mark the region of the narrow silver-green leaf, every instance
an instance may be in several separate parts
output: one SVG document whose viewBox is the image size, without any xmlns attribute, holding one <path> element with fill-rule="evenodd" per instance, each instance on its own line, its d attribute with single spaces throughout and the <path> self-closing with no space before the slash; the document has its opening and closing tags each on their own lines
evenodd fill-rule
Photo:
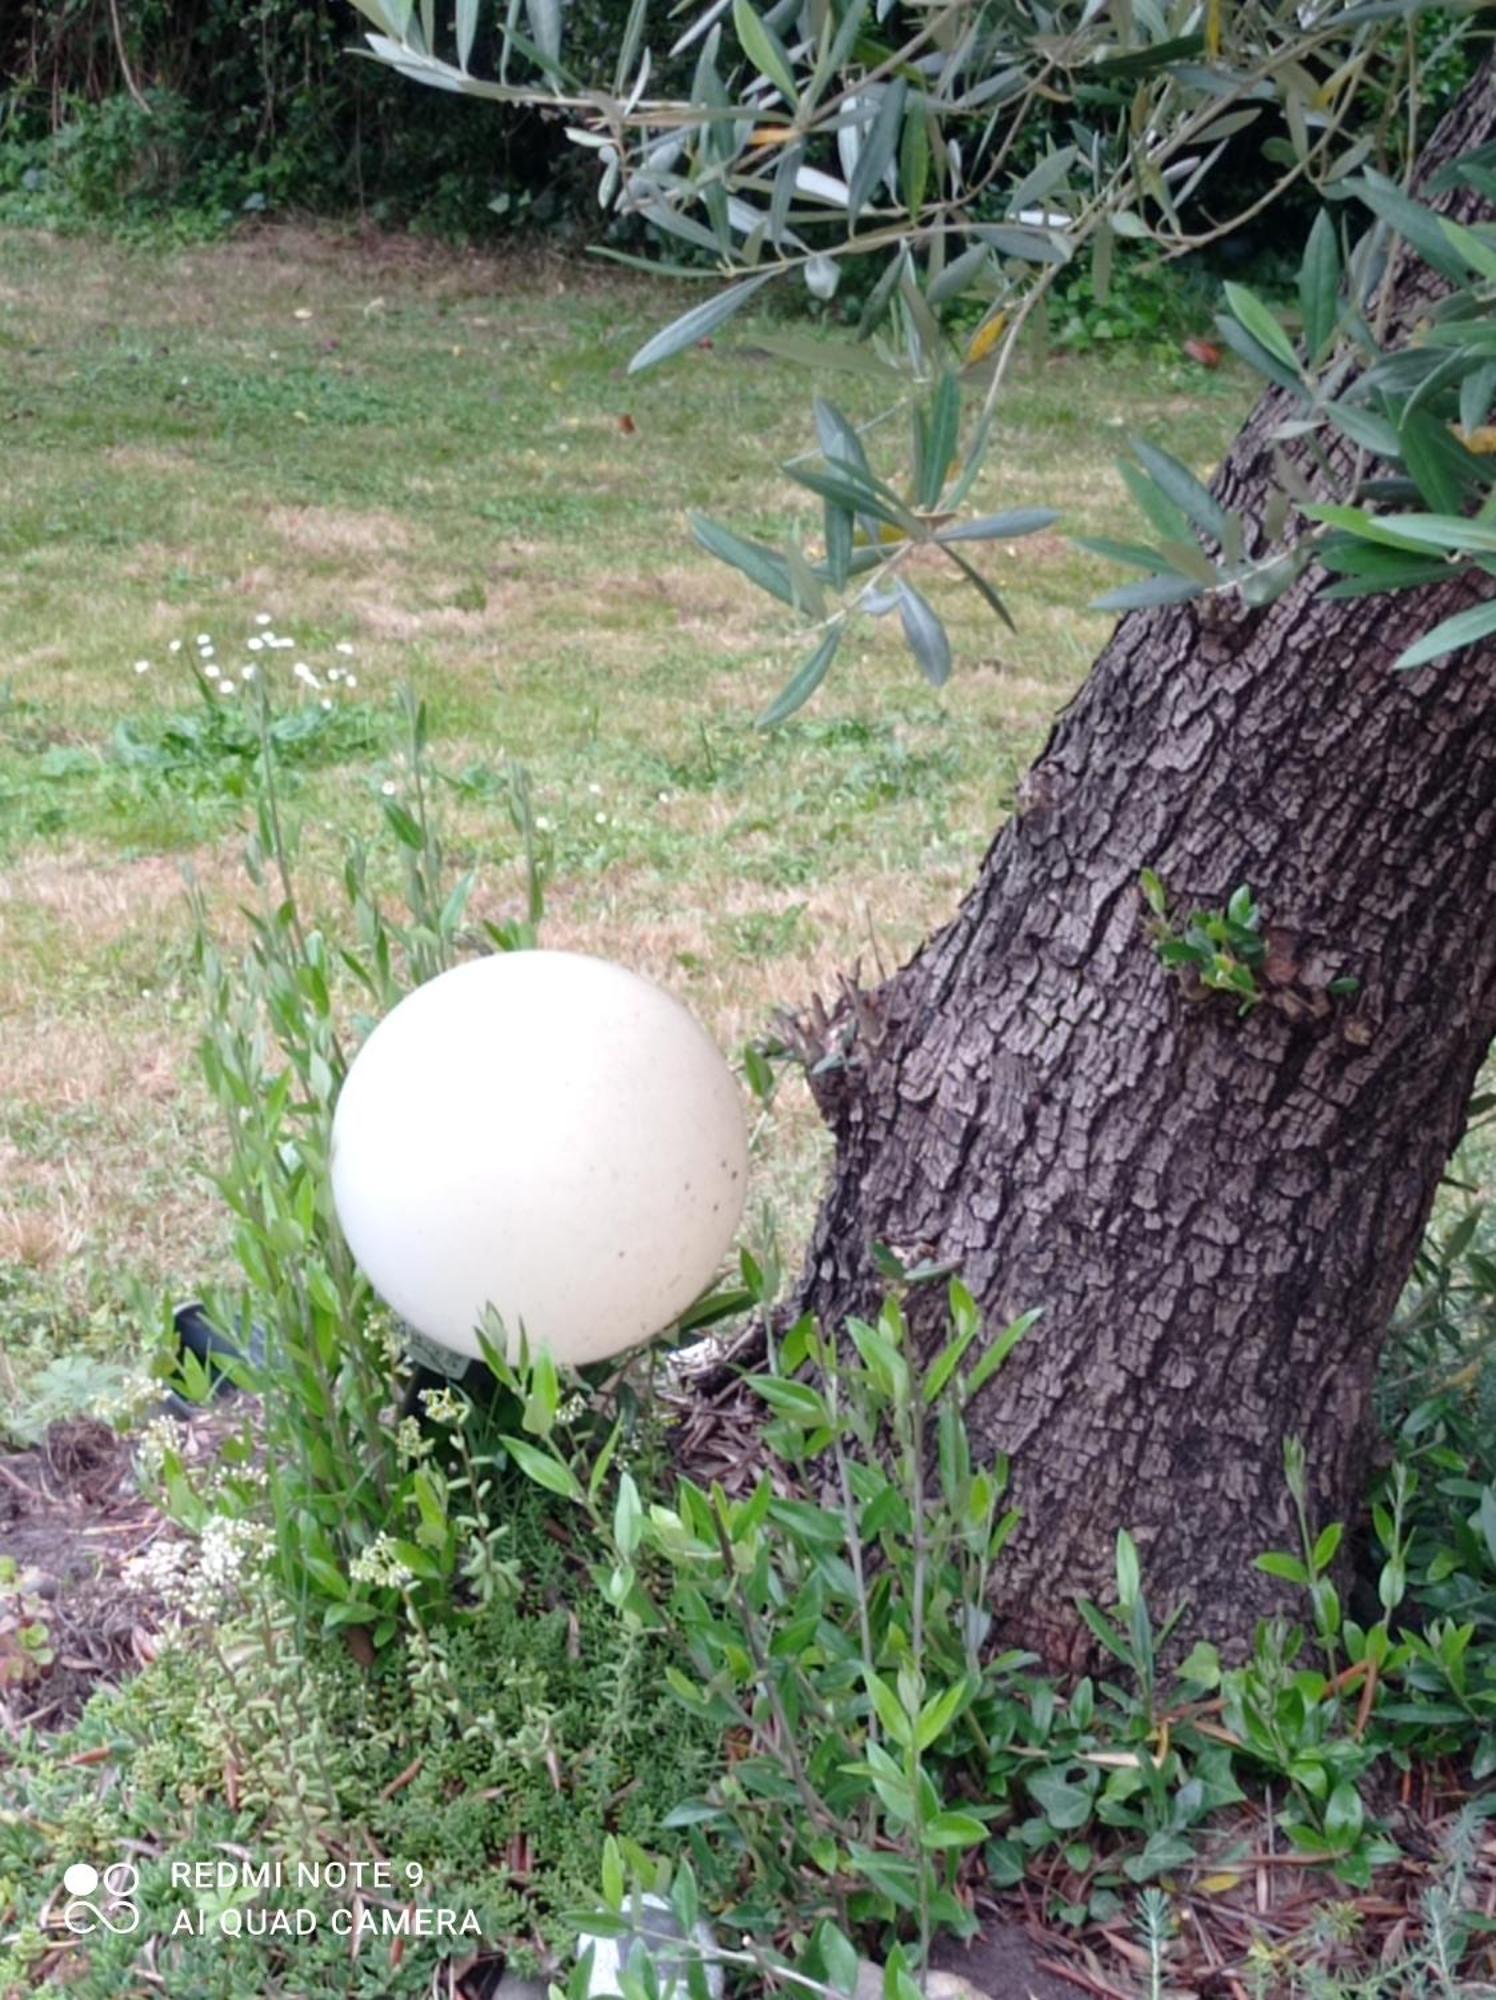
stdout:
<svg viewBox="0 0 1496 2000">
<path fill-rule="evenodd" d="M 916 588 L 901 577 L 896 582 L 901 622 L 906 640 L 923 674 L 934 687 L 942 687 L 949 678 L 952 664 L 951 646 L 944 625 L 930 604 Z"/>
<path fill-rule="evenodd" d="M 1456 284 L 1464 280 L 1466 269 L 1464 255 L 1453 246 L 1437 215 L 1408 196 L 1394 183 L 1377 173 L 1369 172 L 1361 181 L 1344 183 L 1346 191 L 1356 195 L 1411 244 L 1426 263 Z"/>
<path fill-rule="evenodd" d="M 475 36 L 478 16 L 478 0 L 457 0 L 455 21 L 458 61 L 461 70 L 467 72 Z"/>
<path fill-rule="evenodd" d="M 1440 217 L 1440 223 L 1446 237 L 1467 263 L 1480 277 L 1488 281 L 1496 278 L 1496 249 L 1466 226 L 1448 217 Z"/>
<path fill-rule="evenodd" d="M 1218 541 L 1224 540 L 1227 531 L 1225 512 L 1203 484 L 1188 468 L 1166 451 L 1143 440 L 1134 440 L 1132 447 L 1135 456 L 1147 475 L 1172 504 L 1192 522 Z"/>
<path fill-rule="evenodd" d="M 1224 313 L 1215 315 L 1215 323 L 1222 340 L 1253 369 L 1278 385 L 1302 395 L 1304 391 L 1304 382 L 1296 367 L 1290 368 L 1259 341 L 1231 314 Z"/>
<path fill-rule="evenodd" d="M 736 314 L 768 281 L 772 273 L 763 273 L 741 281 L 684 314 L 657 333 L 638 350 L 629 363 L 628 372 L 634 374 L 673 356 L 696 344 Z"/>
<path fill-rule="evenodd" d="M 1298 358 L 1285 330 L 1275 315 L 1248 288 L 1228 281 L 1223 287 L 1226 300 L 1232 314 L 1254 339 L 1283 365 L 1297 374 L 1299 370 Z"/>
<path fill-rule="evenodd" d="M 1129 611 L 1185 602 L 1203 594 L 1200 584 L 1187 577 L 1161 575 L 1136 583 L 1122 586 L 1093 601 L 1092 608 L 1099 611 Z"/>
<path fill-rule="evenodd" d="M 871 479 L 871 471 L 861 439 L 855 427 L 836 405 L 817 395 L 813 400 L 813 411 L 821 453 L 828 461 L 852 467 Z"/>
<path fill-rule="evenodd" d="M 828 499 L 824 504 L 824 536 L 826 552 L 826 569 L 833 588 L 840 590 L 845 586 L 851 569 L 853 548 L 854 518 L 851 512 Z"/>
<path fill-rule="evenodd" d="M 1329 209 L 1321 208 L 1312 227 L 1301 263 L 1298 281 L 1298 293 L 1308 356 L 1311 363 L 1328 347 L 1337 323 L 1341 262 L 1338 234 Z"/>
<path fill-rule="evenodd" d="M 1015 539 L 1041 531 L 1053 525 L 1060 517 L 1058 510 L 1046 508 L 1025 508 L 977 518 L 938 531 L 935 539 L 943 544 L 972 540 L 983 541 L 1007 538 Z"/>
<path fill-rule="evenodd" d="M 942 377 L 919 427 L 919 497 L 922 508 L 933 509 L 938 505 L 952 463 L 955 459 L 959 436 L 960 388 L 955 373 L 947 371 Z"/>
<path fill-rule="evenodd" d="M 1444 620 L 1421 639 L 1405 649 L 1393 665 L 1397 670 L 1410 670 L 1472 644 L 1496 632 L 1496 602 L 1488 602 Z"/>
<path fill-rule="evenodd" d="M 758 718 L 757 726 L 764 731 L 778 726 L 805 704 L 821 685 L 835 657 L 844 627 L 840 620 L 830 627 L 820 643 L 771 705 Z"/>
<path fill-rule="evenodd" d="M 755 11 L 748 0 L 734 0 L 733 13 L 734 28 L 743 51 L 755 68 L 774 85 L 793 108 L 799 104 L 792 67 L 787 51 L 776 33 Z"/>
<path fill-rule="evenodd" d="M 562 43 L 562 0 L 525 0 L 526 11 L 530 24 L 533 41 L 545 63 L 559 63 Z"/>
<path fill-rule="evenodd" d="M 1401 446 L 1397 429 L 1392 423 L 1359 405 L 1338 401 L 1326 405 L 1325 413 L 1331 423 L 1354 443 L 1382 458 L 1394 461 L 1401 456 Z"/>
<path fill-rule="evenodd" d="M 1496 394 L 1496 362 L 1487 362 L 1463 379 L 1460 388 L 1460 420 L 1463 430 L 1468 434 L 1488 424 Z"/>
<path fill-rule="evenodd" d="M 703 515 L 691 514 L 690 523 L 695 539 L 706 551 L 736 568 L 758 586 L 793 608 L 796 601 L 795 589 L 783 558 L 775 551 L 736 534 L 733 530 Z"/>
<path fill-rule="evenodd" d="M 902 78 L 882 86 L 881 98 L 870 129 L 865 136 L 849 185 L 848 202 L 848 224 L 853 226 L 873 190 L 892 162 L 901 131 L 907 86 Z"/>
</svg>

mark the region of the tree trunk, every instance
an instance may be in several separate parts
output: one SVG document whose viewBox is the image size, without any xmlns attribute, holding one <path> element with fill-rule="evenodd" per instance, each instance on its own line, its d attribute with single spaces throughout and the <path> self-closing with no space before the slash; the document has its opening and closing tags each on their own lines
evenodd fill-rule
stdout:
<svg viewBox="0 0 1496 2000">
<path fill-rule="evenodd" d="M 839 1151 L 802 1284 L 802 1303 L 832 1325 L 877 1294 L 870 1244 L 918 1249 L 960 1269 L 994 1326 L 1034 1305 L 1045 1314 L 972 1411 L 975 1440 L 1012 1455 L 1024 1524 L 997 1581 L 1003 1636 L 1063 1664 L 1087 1650 L 1074 1594 L 1109 1599 L 1115 1530 L 1133 1529 L 1156 1610 L 1190 1599 L 1186 1630 L 1230 1642 L 1283 1602 L 1283 1586 L 1251 1569 L 1257 1552 L 1295 1543 L 1281 1457 L 1286 1437 L 1304 1438 L 1319 1521 L 1355 1512 L 1368 1468 L 1368 1403 L 1378 1352 L 1496 1024 L 1496 652 L 1487 644 L 1410 674 L 1390 670 L 1402 646 L 1473 597 L 1467 584 L 1327 603 L 1313 573 L 1270 608 L 1217 615 L 1195 604 L 1128 616 L 1053 733 L 957 917 L 845 1018 L 846 1063 L 816 1081 Z M 1192 998 L 1155 955 L 1137 882 L 1143 867 L 1159 872 L 1176 907 L 1215 907 L 1249 883 L 1271 932 L 1270 1001 L 1241 1017 L 1229 998 Z M 1261 402 L 1215 482 L 1219 499 L 1254 516 L 1271 478 L 1267 432 L 1285 409 L 1276 391 Z M 1496 132 L 1496 78 L 1489 65 L 1434 136 L 1423 174 Z M 1394 280 L 1393 322 L 1407 323 L 1433 281 L 1405 255 Z M 1361 981 L 1354 998 L 1330 1000 L 1324 988 L 1341 975 Z"/>
</svg>

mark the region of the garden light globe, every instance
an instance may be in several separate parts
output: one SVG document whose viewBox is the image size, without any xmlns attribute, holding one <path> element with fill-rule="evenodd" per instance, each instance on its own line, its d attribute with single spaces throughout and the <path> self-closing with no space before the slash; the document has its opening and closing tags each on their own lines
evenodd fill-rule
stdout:
<svg viewBox="0 0 1496 2000">
<path fill-rule="evenodd" d="M 530 1345 L 574 1366 L 609 1356 L 660 1333 L 709 1285 L 735 1233 L 746 1189 L 747 1142 L 739 1088 L 716 1046 L 680 1003 L 645 978 L 592 956 L 532 949 L 470 961 L 415 989 L 374 1029 L 349 1070 L 333 1119 L 331 1179 L 338 1217 L 353 1254 L 381 1297 L 419 1332 L 456 1353 L 478 1356 L 477 1327 L 490 1304 L 503 1320 L 514 1354 L 522 1327 Z"/>
</svg>

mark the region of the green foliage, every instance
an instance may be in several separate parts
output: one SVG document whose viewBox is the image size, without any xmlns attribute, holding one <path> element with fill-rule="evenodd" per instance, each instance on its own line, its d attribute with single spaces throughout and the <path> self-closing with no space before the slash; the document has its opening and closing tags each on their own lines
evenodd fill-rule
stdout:
<svg viewBox="0 0 1496 2000">
<path fill-rule="evenodd" d="M 741 0 L 727 25 L 720 6 L 701 10 L 669 49 L 696 53 L 690 90 L 645 97 L 653 53 L 641 7 L 606 101 L 581 125 L 565 36 L 541 46 L 510 18 L 494 80 L 444 56 L 445 22 L 415 25 L 399 0 L 360 0 L 372 53 L 404 75 L 463 97 L 564 111 L 574 139 L 596 157 L 602 207 L 650 221 L 684 276 L 709 263 L 725 283 L 652 335 L 633 356 L 634 371 L 664 363 L 720 332 L 779 279 L 824 307 L 850 270 L 861 294 L 856 336 L 839 365 L 882 385 L 883 410 L 860 431 L 818 400 L 815 445 L 782 469 L 824 503 L 822 546 L 752 540 L 717 522 L 697 520 L 697 539 L 812 628 L 804 662 L 760 720 L 780 724 L 825 683 L 853 619 L 896 612 L 915 665 L 938 688 L 954 664 L 942 617 L 908 573 L 919 550 L 938 551 L 1000 619 L 1008 615 L 989 578 L 954 544 L 1018 532 L 960 520 L 1012 396 L 1012 364 L 1026 329 L 1044 324 L 1063 280 L 1072 310 L 1083 261 L 1092 305 L 1104 310 L 1118 279 L 1118 251 L 1163 262 L 1207 247 L 1303 183 L 1322 202 L 1358 194 L 1443 270 L 1458 256 L 1433 224 L 1415 229 L 1394 181 L 1397 112 L 1417 123 L 1416 5 L 1339 10 L 1312 20 L 1272 6 L 1211 8 L 1186 31 L 1157 11 L 1017 4 L 994 14 L 967 0 L 935 15 L 887 16 L 856 0 L 807 16 L 786 5 L 763 15 Z M 1139 609 L 1227 589 L 1260 606 L 1289 586 L 1310 557 L 1305 544 L 1263 554 L 1177 459 L 1140 443 L 1140 491 L 1160 497 L 1161 544 L 1104 549 L 1148 574 L 1102 600 L 1104 609 Z M 1307 386 L 1290 334 L 1250 289 L 1231 283 L 1219 329 L 1227 344 L 1295 393 Z M 1424 413 L 1405 443 L 1456 512 L 1464 452 Z M 1338 246 L 1316 228 L 1306 260 L 1310 328 L 1317 336 L 1339 273 Z M 864 439 L 899 418 L 907 441 L 898 467 L 871 468 Z M 1249 142 L 1270 173 L 1246 195 L 1231 168 Z M 1376 88 L 1381 121 L 1352 136 L 1368 78 Z M 1387 271 L 1367 244 L 1356 300 Z"/>
<path fill-rule="evenodd" d="M 983 1730 L 973 1717 L 1017 1656 L 989 1654 L 988 1581 L 1018 1518 L 1004 1503 L 1007 1463 L 974 1464 L 962 1411 L 1032 1325 L 1030 1314 L 983 1347 L 979 1313 L 961 1285 L 950 1285 L 948 1336 L 926 1368 L 919 1368 L 901 1295 L 929 1280 L 888 1260 L 899 1285 L 875 1321 L 849 1320 L 844 1348 L 803 1319 L 778 1341 L 774 1368 L 747 1378 L 766 1408 L 765 1443 L 796 1475 L 792 1498 L 766 1469 L 742 1499 L 680 1478 L 668 1500 L 654 1500 L 625 1469 L 608 1495 L 615 1440 L 594 1457 L 558 1424 L 530 1425 L 536 1440 L 508 1440 L 526 1474 L 580 1509 L 608 1555 L 599 1574 L 604 1594 L 628 1624 L 667 1637 L 673 1657 L 665 1679 L 689 1715 L 736 1740 L 738 1753 L 700 1796 L 680 1802 L 669 1819 L 700 1869 L 737 1875 L 725 1920 L 733 1929 L 767 1933 L 792 1915 L 797 1927 L 888 1928 L 914 1939 L 921 1963 L 935 1928 L 969 1931 L 971 1918 L 954 1892 L 962 1853 L 985 1842 L 992 1811 L 971 1777 Z M 773 1276 L 745 1254 L 744 1285 L 768 1314 Z M 534 1400 L 522 1377 L 506 1376 L 516 1398 Z"/>
<path fill-rule="evenodd" d="M 323 0 L 117 0 L 118 30 L 109 0 L 73 0 L 65 7 L 23 0 L 0 34 L 0 218 L 62 229 L 96 227 L 189 240 L 220 231 L 238 219 L 279 212 L 359 213 L 381 223 L 407 222 L 461 237 L 509 233 L 517 224 L 562 225 L 588 219 L 593 206 L 579 177 L 569 173 L 562 135 L 536 118 L 517 112 L 500 131 L 467 106 L 417 98 L 371 64 L 346 59 L 353 9 Z M 628 9 L 623 0 L 589 0 L 568 10 L 579 48 L 608 63 Z M 480 60 L 493 51 L 492 9 L 478 13 Z"/>
<path fill-rule="evenodd" d="M 199 1049 L 204 1076 L 225 1122 L 226 1158 L 216 1181 L 234 1216 L 233 1249 L 248 1288 L 242 1301 L 214 1307 L 221 1324 L 265 1329 L 265 1365 L 234 1364 L 229 1372 L 259 1395 L 259 1412 L 224 1449 L 243 1475 L 206 1494 L 183 1452 L 168 1446 L 155 1470 L 167 1508 L 196 1534 L 223 1516 L 273 1525 L 270 1564 L 285 1598 L 319 1629 L 361 1628 L 376 1647 L 388 1645 L 404 1622 L 449 1616 L 455 1591 L 481 1605 L 515 1587 L 492 1497 L 503 1457 L 469 1425 L 465 1399 L 444 1399 L 450 1448 L 439 1455 L 412 1422 L 394 1428 L 385 1420 L 405 1363 L 399 1335 L 354 1264 L 333 1215 L 329 1167 L 333 1105 L 347 1065 L 346 1035 L 382 1016 L 411 988 L 447 968 L 463 947 L 520 948 L 534 941 L 544 902 L 528 789 L 521 774 L 508 775 L 508 800 L 528 877 L 524 917 L 468 928 L 472 875 L 451 881 L 431 812 L 432 775 L 424 704 L 403 698 L 407 798 L 381 797 L 385 838 L 399 863 L 403 915 L 380 895 L 372 852 L 356 843 L 345 852 L 343 933 L 311 923 L 294 884 L 299 833 L 281 810 L 282 759 L 304 743 L 295 715 L 277 716 L 264 672 L 248 687 L 256 741 L 251 755 L 239 713 L 211 703 L 200 727 L 216 757 L 230 753 L 254 803 L 245 863 L 258 896 L 246 951 L 232 959 L 214 942 L 199 898 L 194 962 L 207 1020 Z M 211 1393 L 202 1369 L 187 1355 L 178 1387 L 197 1401 Z M 268 1471 L 264 1486 L 252 1472 L 261 1451 Z"/>
<path fill-rule="evenodd" d="M 1247 884 L 1239 887 L 1222 909 L 1194 911 L 1178 929 L 1169 916 L 1166 887 L 1152 869 L 1143 871 L 1140 887 L 1153 918 L 1151 927 L 1156 955 L 1165 968 L 1179 975 L 1187 993 L 1222 993 L 1238 1000 L 1238 1015 L 1248 1015 L 1264 996 L 1258 976 L 1267 956 L 1267 944 L 1262 932 L 1262 914 Z"/>
<path fill-rule="evenodd" d="M 238 2000 L 284 1981 L 298 1992 L 347 1994 L 358 2000 L 418 2000 L 454 1951 L 454 1939 L 368 1937 L 350 1958 L 350 1936 L 331 1927 L 353 1907 L 347 1890 L 296 1888 L 292 1866 L 378 1851 L 393 1865 L 393 1903 L 476 1912 L 481 1934 L 456 1940 L 461 1951 L 503 1951 L 519 1971 L 534 1967 L 538 1948 L 565 1949 L 565 1913 L 591 1896 L 597 1855 L 608 1832 L 633 1853 L 660 1842 L 668 1809 L 705 1782 L 721 1755 L 712 1733 L 685 1717 L 663 1686 L 664 1652 L 582 1590 L 530 1489 L 519 1483 L 505 1508 L 525 1586 L 515 1598 L 496 1599 L 438 1638 L 440 1676 L 457 1713 L 432 1708 L 428 1655 L 397 1648 L 364 1669 L 336 1642 L 297 1637 L 293 1622 L 250 1592 L 218 1623 L 164 1646 L 159 1658 L 123 1688 L 100 1693 L 68 1737 L 22 1737 L 9 1758 L 7 1797 L 24 1809 L 0 1813 L 0 1984 L 25 1984 L 35 1921 L 71 1861 L 108 1865 L 127 1851 L 140 1867 L 141 1931 L 127 1936 L 94 1935 L 70 1963 L 69 1991 L 98 2000 L 125 1990 L 145 1939 L 170 1990 L 202 2000 Z M 287 1866 L 287 1885 L 267 1895 L 172 1886 L 171 1862 L 215 1862 L 235 1853 Z M 311 1907 L 317 1933 L 281 1941 L 219 1927 L 238 1902 L 267 1910 Z M 207 1934 L 173 1931 L 183 1907 Z"/>
<path fill-rule="evenodd" d="M 1135 345 L 1173 351 L 1208 322 L 1217 282 L 1200 269 L 1160 263 L 1154 258 L 1119 247 L 1099 294 L 1097 269 L 1068 269 L 1055 282 L 1050 306 L 1048 336 L 1054 347 L 1061 352 L 1083 352 Z"/>
<path fill-rule="evenodd" d="M 42 1600 L 34 1593 L 33 1580 L 23 1574 L 14 1558 L 0 1555 L 0 1691 L 38 1679 L 57 1657 Z"/>
<path fill-rule="evenodd" d="M 1462 225 L 1413 200 L 1395 182 L 1369 170 L 1342 182 L 1336 196 L 1348 204 L 1344 222 L 1329 207 L 1320 211 L 1303 253 L 1293 315 L 1271 308 L 1249 288 L 1228 282 L 1217 326 L 1223 342 L 1290 400 L 1287 414 L 1275 425 L 1274 475 L 1260 513 L 1268 536 L 1247 554 L 1244 517 L 1222 511 L 1186 469 L 1155 446 L 1134 445 L 1140 465 L 1123 471 L 1159 539 L 1151 546 L 1092 540 L 1083 545 L 1148 572 L 1147 580 L 1104 595 L 1098 608 L 1125 609 L 1234 592 L 1249 606 L 1272 602 L 1316 561 L 1333 576 L 1325 594 L 1332 599 L 1417 588 L 1462 573 L 1481 588 L 1496 569 L 1496 480 L 1490 470 L 1496 363 L 1492 357 L 1492 314 L 1496 304 L 1496 234 L 1489 224 Z M 1447 282 L 1433 319 L 1389 340 L 1379 331 L 1380 315 L 1359 308 L 1397 240 Z M 1496 633 L 1496 605 L 1483 600 L 1449 617 L 1403 650 L 1394 665 L 1403 672 L 1437 662 Z M 1440 186 L 1496 191 L 1483 151 L 1452 164 Z M 1305 448 L 1323 484 L 1311 491 L 1304 467 L 1284 447 Z M 1355 236 L 1351 200 L 1372 212 L 1373 225 Z M 1329 449 L 1348 440 L 1352 454 Z"/>
</svg>

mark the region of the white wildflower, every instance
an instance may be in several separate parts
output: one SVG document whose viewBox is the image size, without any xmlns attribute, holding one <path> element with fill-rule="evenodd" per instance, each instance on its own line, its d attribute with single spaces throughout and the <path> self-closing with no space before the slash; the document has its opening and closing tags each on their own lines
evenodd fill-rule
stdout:
<svg viewBox="0 0 1496 2000">
<path fill-rule="evenodd" d="M 382 1532 L 353 1559 L 350 1565 L 350 1578 L 353 1582 L 400 1588 L 414 1580 L 413 1573 L 397 1554 L 393 1539 L 386 1533 Z"/>
<path fill-rule="evenodd" d="M 117 1387 L 97 1399 L 92 1412 L 102 1420 L 118 1426 L 130 1426 L 161 1396 L 161 1384 L 150 1374 L 138 1371 L 124 1377 Z M 143 998 L 149 997 L 148 988 L 141 993 Z"/>
<path fill-rule="evenodd" d="M 168 649 L 170 653 L 175 654 L 179 653 L 182 649 L 182 641 L 179 639 L 170 640 Z"/>
<path fill-rule="evenodd" d="M 422 1433 L 418 1421 L 413 1417 L 406 1417 L 400 1423 L 397 1429 L 395 1442 L 397 1454 L 403 1463 L 416 1463 L 432 1452 L 434 1441 Z"/>
<path fill-rule="evenodd" d="M 335 650 L 341 654 L 346 655 L 352 655 L 355 650 L 354 646 L 349 642 L 345 641 L 336 642 Z"/>
<path fill-rule="evenodd" d="M 199 1541 L 199 1567 L 201 1579 L 208 1593 L 226 1593 L 243 1578 L 261 1566 L 271 1551 L 273 1537 L 267 1527 L 239 1518 L 212 1514 L 205 1523 Z"/>
<path fill-rule="evenodd" d="M 139 1468 L 148 1480 L 160 1475 L 166 1458 L 179 1452 L 182 1440 L 179 1428 L 171 1417 L 161 1416 L 146 1425 L 141 1432 L 137 1452 Z"/>
<path fill-rule="evenodd" d="M 356 676 L 350 673 L 346 675 L 345 682 L 346 687 L 350 690 L 355 689 L 358 684 Z"/>
<path fill-rule="evenodd" d="M 248 639 L 247 644 L 250 651 L 258 651 L 262 649 L 264 642 L 261 638 L 252 636 Z"/>
<path fill-rule="evenodd" d="M 381 794 L 386 797 L 395 797 L 398 789 L 394 780 L 385 780 L 381 786 Z"/>
<path fill-rule="evenodd" d="M 467 1399 L 450 1386 L 439 1389 L 422 1391 L 420 1398 L 430 1421 L 461 1425 L 465 1423 L 470 1409 Z"/>
<path fill-rule="evenodd" d="M 151 664 L 149 660 L 143 659 L 139 659 L 134 664 L 134 671 L 136 675 L 142 675 L 150 671 Z"/>
<path fill-rule="evenodd" d="M 195 1567 L 191 1545 L 184 1540 L 161 1538 L 137 1555 L 128 1558 L 122 1566 L 121 1577 L 126 1589 L 159 1596 L 175 1608 L 183 1608 L 190 1593 L 190 1572 Z"/>
<path fill-rule="evenodd" d="M 272 621 L 272 616 L 268 613 L 262 612 L 255 615 L 255 624 L 259 626 L 264 627 L 271 625 Z"/>
</svg>

